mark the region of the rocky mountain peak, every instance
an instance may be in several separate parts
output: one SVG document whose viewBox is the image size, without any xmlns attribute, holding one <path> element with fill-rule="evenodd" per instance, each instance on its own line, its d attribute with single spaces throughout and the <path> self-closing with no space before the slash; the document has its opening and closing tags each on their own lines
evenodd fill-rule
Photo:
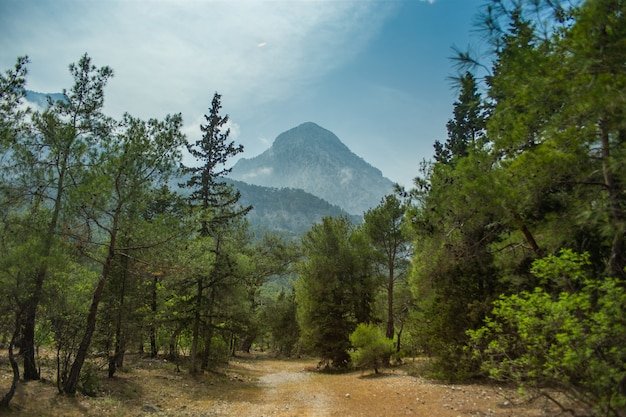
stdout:
<svg viewBox="0 0 626 417">
<path fill-rule="evenodd" d="M 249 159 L 242 158 L 235 165 L 229 177 L 255 185 L 280 188 L 294 188 L 301 189 L 342 208 L 351 214 L 361 215 L 365 211 L 377 205 L 383 196 L 393 191 L 393 182 L 382 176 L 381 172 L 353 153 L 336 135 L 314 123 L 307 122 L 286 131 L 277 136 L 272 146 L 260 155 Z"/>
</svg>

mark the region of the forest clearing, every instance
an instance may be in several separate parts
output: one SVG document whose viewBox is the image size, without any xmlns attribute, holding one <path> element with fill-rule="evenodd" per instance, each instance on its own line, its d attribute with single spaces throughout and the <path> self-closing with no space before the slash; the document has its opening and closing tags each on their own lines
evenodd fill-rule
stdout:
<svg viewBox="0 0 626 417">
<path fill-rule="evenodd" d="M 41 416 L 249 416 L 388 416 L 438 416 L 445 417 L 468 416 L 553 416 L 559 414 L 554 405 L 538 400 L 530 404 L 521 400 L 513 390 L 490 384 L 451 385 L 429 381 L 417 376 L 410 376 L 407 372 L 415 367 L 415 361 L 374 374 L 370 372 L 326 373 L 316 371 L 316 359 L 276 359 L 264 354 L 240 355 L 214 372 L 193 376 L 184 371 L 178 372 L 175 365 L 163 359 L 152 359 L 131 355 L 129 369 L 108 380 L 105 370 L 99 371 L 99 393 L 97 397 L 59 395 L 54 385 L 51 368 L 43 381 L 33 381 L 21 384 L 12 403 L 11 410 L 0 415 Z M 6 378 L 1 381 L 3 391 L 10 382 Z M 2 363 L 6 362 L 6 352 L 2 353 Z"/>
</svg>

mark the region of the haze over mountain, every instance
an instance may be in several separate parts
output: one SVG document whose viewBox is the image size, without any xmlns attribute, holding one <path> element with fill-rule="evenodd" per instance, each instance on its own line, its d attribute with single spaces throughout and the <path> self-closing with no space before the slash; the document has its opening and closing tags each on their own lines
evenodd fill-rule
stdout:
<svg viewBox="0 0 626 417">
<path fill-rule="evenodd" d="M 234 165 L 229 178 L 255 185 L 278 188 L 290 188 L 301 189 L 342 208 L 350 214 L 361 215 L 369 209 L 379 204 L 382 197 L 393 191 L 393 182 L 382 175 L 381 171 L 375 168 L 347 148 L 336 135 L 312 122 L 307 122 L 278 135 L 271 147 L 261 154 L 250 159 L 242 158 Z"/>
</svg>

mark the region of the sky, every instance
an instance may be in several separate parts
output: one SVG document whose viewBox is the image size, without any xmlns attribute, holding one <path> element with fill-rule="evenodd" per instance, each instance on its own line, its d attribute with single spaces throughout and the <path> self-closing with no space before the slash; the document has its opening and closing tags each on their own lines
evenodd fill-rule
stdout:
<svg viewBox="0 0 626 417">
<path fill-rule="evenodd" d="M 434 140 L 446 140 L 446 122 L 450 119 L 457 93 L 449 78 L 457 73 L 451 58 L 454 46 L 464 49 L 481 43 L 475 29 L 476 17 L 485 0 L 5 0 L 0 0 L 0 70 L 12 69 L 18 56 L 28 55 L 30 59 L 27 89 L 44 93 L 56 93 L 73 86 L 68 66 L 87 52 L 96 66 L 110 66 L 115 74 L 105 89 L 105 113 L 118 118 L 125 112 L 140 118 L 164 118 L 167 114 L 182 113 L 189 142 L 200 138 L 199 126 L 208 112 L 215 91 L 222 95 L 222 113 L 230 116 L 231 138 L 246 148 L 238 157 L 251 158 L 265 151 L 279 134 L 302 123 L 312 121 L 336 134 L 352 151 L 377 168 L 392 181 L 409 188 L 422 160 L 432 158 Z"/>
</svg>

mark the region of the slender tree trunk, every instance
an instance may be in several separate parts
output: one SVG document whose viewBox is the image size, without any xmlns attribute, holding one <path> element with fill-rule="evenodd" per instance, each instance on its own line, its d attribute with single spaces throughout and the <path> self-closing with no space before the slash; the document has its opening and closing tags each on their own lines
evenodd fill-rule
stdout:
<svg viewBox="0 0 626 417">
<path fill-rule="evenodd" d="M 202 358 L 201 369 L 205 370 L 208 369 L 209 359 L 211 349 L 213 333 L 213 309 L 215 297 L 215 292 L 214 288 L 210 288 L 209 304 L 208 309 L 208 322 L 206 325 L 205 343 Z"/>
<path fill-rule="evenodd" d="M 396 353 L 399 353 L 401 350 L 401 338 L 403 331 L 403 327 L 402 325 L 397 333 L 396 348 Z"/>
<path fill-rule="evenodd" d="M 623 191 L 615 175 L 611 166 L 611 160 L 609 131 L 609 127 L 605 121 L 600 121 L 600 138 L 602 150 L 602 162 L 603 174 L 608 196 L 611 217 L 614 228 L 614 234 L 611 247 L 611 253 L 608 266 L 609 272 L 612 276 L 620 278 L 623 280 L 626 279 L 626 273 L 624 269 L 626 266 L 626 256 L 624 242 L 626 235 L 626 230 L 624 214 L 621 206 L 620 195 Z"/>
<path fill-rule="evenodd" d="M 201 370 L 207 370 L 209 366 L 209 361 L 211 350 L 212 344 L 213 330 L 209 323 L 206 329 L 204 341 L 204 348 L 202 353 L 201 364 Z"/>
<path fill-rule="evenodd" d="M 545 257 L 545 252 L 540 248 L 531 232 L 527 227 L 519 213 L 511 209 L 510 212 L 523 235 L 533 251 L 539 259 Z"/>
<path fill-rule="evenodd" d="M 121 277 L 122 281 L 119 295 L 117 316 L 115 326 L 114 352 L 113 356 L 109 359 L 109 366 L 108 373 L 109 379 L 113 377 L 117 368 L 123 366 L 123 362 L 125 345 L 123 330 L 123 321 L 125 301 L 125 294 L 128 263 L 128 258 L 124 257 L 122 260 Z"/>
<path fill-rule="evenodd" d="M 75 394 L 77 389 L 81 370 L 87 355 L 96 326 L 97 311 L 101 299 L 105 284 L 110 274 L 113 261 L 115 254 L 118 218 L 121 210 L 121 206 L 118 206 L 113 219 L 113 223 L 111 227 L 111 233 L 107 256 L 104 263 L 102 273 L 95 288 L 87 320 L 85 331 L 69 374 L 63 388 L 64 392 L 68 394 Z"/>
<path fill-rule="evenodd" d="M 394 313 L 393 309 L 394 301 L 394 268 L 393 259 L 391 259 L 388 266 L 388 270 L 389 272 L 387 288 L 388 302 L 386 337 L 389 339 L 393 339 L 395 333 L 394 324 Z"/>
<path fill-rule="evenodd" d="M 64 181 L 67 169 L 68 150 L 64 155 L 60 168 L 56 186 L 57 194 L 54 201 L 54 207 L 40 254 L 41 263 L 35 277 L 34 287 L 30 298 L 27 304 L 21 332 L 20 349 L 20 356 L 22 356 L 24 365 L 24 380 L 40 380 L 40 374 L 35 361 L 35 339 L 34 341 L 36 322 L 37 310 L 41 301 L 43 286 L 48 269 L 47 260 L 51 253 L 53 236 L 56 232 L 58 224 L 64 191 Z"/>
<path fill-rule="evenodd" d="M 197 285 L 196 302 L 195 307 L 193 327 L 192 342 L 190 357 L 190 373 L 193 374 L 197 373 L 197 360 L 200 331 L 201 312 L 202 302 L 203 282 L 202 278 L 198 278 Z"/>
<path fill-rule="evenodd" d="M 176 361 L 178 358 L 178 338 L 182 330 L 183 329 L 179 327 L 172 333 L 170 337 L 169 346 L 168 359 L 171 361 Z"/>
<path fill-rule="evenodd" d="M 13 350 L 15 342 L 18 336 L 20 330 L 20 326 L 16 322 L 16 324 L 11 340 L 9 344 L 8 351 L 9 360 L 13 373 L 13 377 L 11 385 L 9 389 L 5 395 L 0 399 L 0 409 L 8 407 L 17 389 L 20 377 L 19 366 L 17 361 L 14 356 L 14 352 Z"/>
<path fill-rule="evenodd" d="M 40 377 L 37 367 L 35 357 L 35 340 L 34 340 L 36 321 L 36 314 L 38 306 L 40 302 L 40 297 L 41 291 L 37 291 L 37 287 L 42 288 L 36 283 L 39 282 L 39 278 L 36 279 L 35 289 L 29 301 L 25 314 L 24 323 L 21 330 L 21 339 L 19 344 L 20 348 L 20 355 L 23 359 L 24 377 L 25 380 L 38 380 Z"/>
<path fill-rule="evenodd" d="M 154 318 L 157 312 L 157 295 L 158 281 L 158 277 L 155 273 L 153 276 L 151 292 L 151 303 L 152 321 L 150 327 L 150 348 L 151 346 L 150 354 L 151 358 L 155 358 L 158 354 L 158 350 L 156 336 L 156 326 L 154 322 Z"/>
<path fill-rule="evenodd" d="M 106 280 L 108 276 L 108 272 L 101 275 L 94 292 L 90 308 L 85 331 L 72 366 L 67 380 L 63 388 L 65 393 L 74 395 L 77 389 L 81 370 L 90 346 L 92 337 L 96 326 L 96 319 L 98 306 L 100 301 Z"/>
</svg>

